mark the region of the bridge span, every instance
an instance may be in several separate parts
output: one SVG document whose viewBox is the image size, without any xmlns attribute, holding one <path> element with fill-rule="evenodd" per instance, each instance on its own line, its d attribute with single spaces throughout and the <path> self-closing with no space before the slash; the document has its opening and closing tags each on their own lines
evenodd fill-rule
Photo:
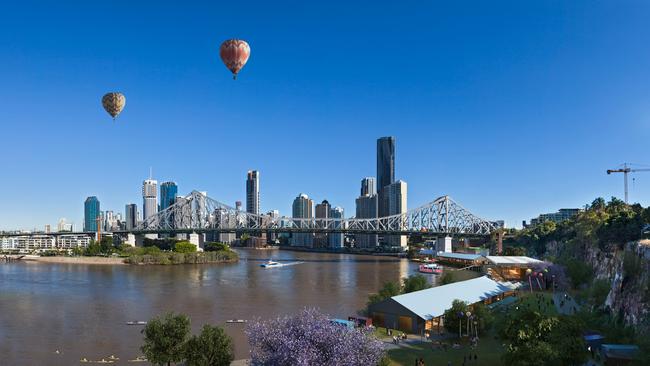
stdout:
<svg viewBox="0 0 650 366">
<path fill-rule="evenodd" d="M 118 235 L 168 234 L 217 233 L 247 233 L 254 234 L 263 232 L 288 233 L 334 233 L 357 234 L 408 235 L 418 234 L 433 235 L 488 236 L 497 228 L 494 223 L 474 215 L 448 196 L 442 196 L 427 204 L 411 210 L 405 213 L 386 217 L 365 219 L 361 218 L 352 218 L 336 219 L 276 217 L 252 214 L 239 210 L 215 200 L 197 191 L 193 191 L 166 209 L 148 218 L 131 230 L 120 230 L 104 233 Z M 70 235 L 96 235 L 93 232 L 26 233 L 6 233 L 1 236 L 49 235 L 53 236 Z"/>
</svg>

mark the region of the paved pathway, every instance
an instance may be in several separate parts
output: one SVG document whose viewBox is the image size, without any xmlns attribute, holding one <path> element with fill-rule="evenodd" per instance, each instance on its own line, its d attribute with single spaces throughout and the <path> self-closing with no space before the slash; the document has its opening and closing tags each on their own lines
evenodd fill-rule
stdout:
<svg viewBox="0 0 650 366">
<path fill-rule="evenodd" d="M 563 292 L 556 292 L 553 296 L 554 301 L 557 311 L 561 314 L 567 315 L 571 315 L 575 314 L 580 307 L 571 296 Z"/>
</svg>

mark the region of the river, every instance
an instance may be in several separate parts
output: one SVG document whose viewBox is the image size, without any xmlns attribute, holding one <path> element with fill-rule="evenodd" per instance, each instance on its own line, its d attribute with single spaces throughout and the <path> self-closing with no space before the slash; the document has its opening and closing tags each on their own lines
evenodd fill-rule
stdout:
<svg viewBox="0 0 650 366">
<path fill-rule="evenodd" d="M 0 365 L 77 365 L 82 357 L 95 360 L 114 355 L 120 359 L 116 364 L 132 364 L 125 361 L 139 356 L 142 338 L 140 326 L 127 326 L 126 321 L 144 320 L 169 311 L 180 312 L 190 315 L 194 333 L 205 323 L 223 325 L 234 339 L 236 358 L 247 358 L 248 351 L 242 325 L 224 325 L 227 319 L 266 318 L 295 313 L 305 307 L 316 307 L 333 317 L 346 318 L 364 306 L 369 293 L 376 292 L 385 281 L 396 281 L 415 272 L 418 266 L 405 260 L 386 257 L 268 250 L 264 251 L 241 250 L 239 263 L 220 264 L 164 266 L 140 266 L 61 264 L 18 262 L 0 264 Z M 299 261 L 304 263 L 264 270 L 258 266 L 269 258 L 285 262 Z"/>
</svg>

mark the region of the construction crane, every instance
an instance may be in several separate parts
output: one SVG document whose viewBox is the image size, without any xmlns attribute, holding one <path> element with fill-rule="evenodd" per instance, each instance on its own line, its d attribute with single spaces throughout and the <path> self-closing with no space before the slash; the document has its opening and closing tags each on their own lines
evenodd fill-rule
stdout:
<svg viewBox="0 0 650 366">
<path fill-rule="evenodd" d="M 624 200 L 627 205 L 628 202 L 628 174 L 634 172 L 650 171 L 650 168 L 638 168 L 634 169 L 629 166 L 632 164 L 624 163 L 621 168 L 608 170 L 606 171 L 608 175 L 614 173 L 624 173 Z"/>
</svg>

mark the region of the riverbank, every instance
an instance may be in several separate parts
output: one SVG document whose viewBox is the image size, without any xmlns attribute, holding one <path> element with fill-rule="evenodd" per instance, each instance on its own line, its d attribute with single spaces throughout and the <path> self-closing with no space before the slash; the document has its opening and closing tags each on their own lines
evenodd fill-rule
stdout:
<svg viewBox="0 0 650 366">
<path fill-rule="evenodd" d="M 124 262 L 125 258 L 115 257 L 104 257 L 82 256 L 75 257 L 57 256 L 31 256 L 27 258 L 20 259 L 22 260 L 44 263 L 78 264 L 91 265 L 124 265 L 127 263 Z"/>
<path fill-rule="evenodd" d="M 233 263 L 239 261 L 239 256 L 236 251 L 228 250 L 219 250 L 221 251 L 205 252 L 195 252 L 187 253 L 169 252 L 163 251 L 155 253 L 138 255 L 132 255 L 125 259 L 125 263 L 139 265 L 167 265 L 190 264 L 203 264 L 226 263 Z"/>
</svg>

